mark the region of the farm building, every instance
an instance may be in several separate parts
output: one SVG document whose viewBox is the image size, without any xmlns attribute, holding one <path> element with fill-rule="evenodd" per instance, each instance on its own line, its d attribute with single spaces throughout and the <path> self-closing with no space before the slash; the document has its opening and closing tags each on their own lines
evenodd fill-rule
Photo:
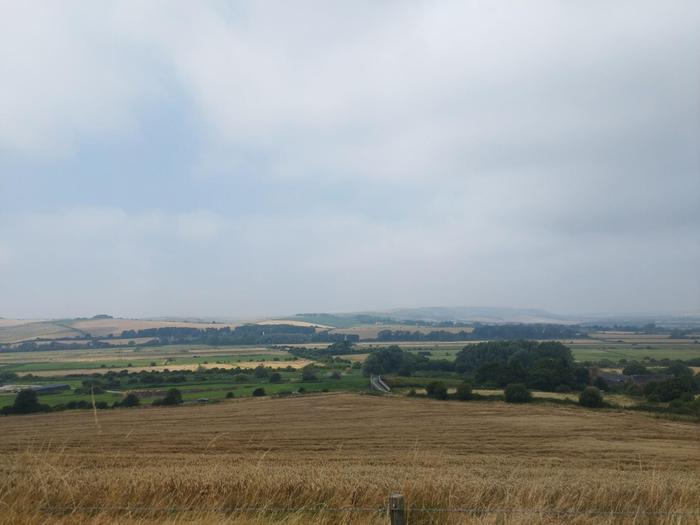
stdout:
<svg viewBox="0 0 700 525">
<path fill-rule="evenodd" d="M 643 386 L 651 382 L 660 382 L 668 380 L 673 378 L 674 376 L 667 374 L 654 373 L 654 374 L 637 375 L 633 375 L 629 376 L 630 380 L 634 383 L 638 385 Z"/>
<path fill-rule="evenodd" d="M 39 394 L 48 394 L 60 392 L 71 389 L 69 384 L 51 384 L 49 385 L 5 385 L 0 388 L 0 392 L 11 393 L 17 393 L 23 390 L 33 390 Z"/>
<path fill-rule="evenodd" d="M 31 388 L 39 394 L 44 394 L 55 393 L 71 389 L 69 384 L 52 384 L 50 385 L 36 385 Z"/>
<path fill-rule="evenodd" d="M 609 386 L 622 386 L 627 383 L 632 383 L 641 386 L 643 386 L 651 382 L 661 382 L 673 378 L 673 376 L 668 374 L 659 374 L 661 373 L 648 374 L 630 375 L 628 376 L 613 372 L 598 372 L 597 377 L 602 378 Z"/>
</svg>

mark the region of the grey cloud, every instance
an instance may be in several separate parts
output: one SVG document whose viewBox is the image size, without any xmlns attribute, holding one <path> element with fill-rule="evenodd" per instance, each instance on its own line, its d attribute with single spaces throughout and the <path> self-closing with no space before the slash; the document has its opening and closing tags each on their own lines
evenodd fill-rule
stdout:
<svg viewBox="0 0 700 525">
<path fill-rule="evenodd" d="M 420 2 L 132 3 L 109 9 L 78 3 L 67 9 L 29 3 L 10 7 L 0 26 L 0 153 L 44 161 L 50 174 L 57 156 L 80 158 L 84 142 L 118 143 L 123 136 L 141 133 L 140 120 L 153 102 L 180 92 L 198 128 L 195 165 L 174 190 L 185 196 L 195 183 L 220 192 L 231 178 L 295 189 L 296 204 L 280 209 L 253 203 L 245 213 L 199 203 L 171 208 L 166 199 L 137 208 L 44 201 L 24 214 L 0 215 L 0 266 L 11 278 L 0 282 L 4 297 L 49 290 L 45 312 L 69 312 L 61 297 L 69 291 L 77 309 L 155 315 L 165 313 L 234 315 L 446 304 L 511 305 L 569 311 L 700 308 L 700 97 L 700 4 L 693 2 L 624 1 L 578 4 L 549 1 L 492 3 Z M 49 267 L 37 246 L 49 246 L 55 255 Z M 33 309 L 31 298 L 18 300 L 24 313 Z M 125 173 L 124 184 L 139 185 Z"/>
</svg>

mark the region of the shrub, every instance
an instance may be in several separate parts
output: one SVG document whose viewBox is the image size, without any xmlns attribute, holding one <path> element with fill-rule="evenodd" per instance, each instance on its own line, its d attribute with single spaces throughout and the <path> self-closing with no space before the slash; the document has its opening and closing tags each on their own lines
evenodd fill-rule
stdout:
<svg viewBox="0 0 700 525">
<path fill-rule="evenodd" d="M 428 396 L 437 399 L 443 400 L 447 399 L 447 389 L 443 382 L 430 382 L 426 387 L 426 391 Z"/>
<path fill-rule="evenodd" d="M 268 369 L 261 365 L 257 366 L 254 371 L 254 376 L 257 378 L 264 378 L 268 377 L 269 373 Z"/>
<path fill-rule="evenodd" d="M 608 383 L 601 377 L 597 377 L 594 383 L 594 386 L 598 389 L 602 391 L 609 391 L 609 388 L 610 390 Z"/>
<path fill-rule="evenodd" d="M 155 400 L 152 404 L 158 406 L 171 406 L 178 405 L 183 403 L 181 391 L 175 388 L 171 388 L 167 393 L 164 398 Z"/>
<path fill-rule="evenodd" d="M 121 402 L 119 405 L 123 407 L 129 407 L 138 406 L 140 403 L 140 399 L 134 393 L 130 393 L 125 396 L 125 397 Z"/>
<path fill-rule="evenodd" d="M 671 374 L 676 378 L 689 377 L 693 377 L 693 372 L 691 368 L 683 363 L 677 363 L 672 364 L 668 367 L 667 372 Z"/>
<path fill-rule="evenodd" d="M 310 366 L 306 366 L 302 371 L 302 381 L 317 381 L 316 370 Z"/>
<path fill-rule="evenodd" d="M 234 393 L 230 391 L 225 395 L 226 399 L 231 399 L 235 397 Z"/>
<path fill-rule="evenodd" d="M 532 401 L 532 396 L 531 392 L 527 389 L 526 385 L 522 383 L 512 383 L 507 385 L 504 391 L 504 395 L 506 402 L 513 403 L 526 403 Z"/>
<path fill-rule="evenodd" d="M 646 375 L 651 372 L 643 365 L 636 363 L 632 363 L 627 366 L 622 370 L 622 374 L 627 376 L 634 375 Z"/>
<path fill-rule="evenodd" d="M 282 375 L 276 372 L 274 373 L 272 373 L 269 377 L 269 382 L 272 383 L 278 383 L 282 381 Z"/>
<path fill-rule="evenodd" d="M 261 397 L 266 395 L 265 389 L 261 387 L 254 389 L 251 395 L 257 397 Z"/>
<path fill-rule="evenodd" d="M 643 390 L 638 384 L 630 383 L 626 386 L 626 394 L 635 397 L 639 397 L 643 396 Z"/>
<path fill-rule="evenodd" d="M 303 394 L 306 393 L 306 389 L 302 386 L 303 387 L 299 387 L 297 391 L 299 394 Z"/>
<path fill-rule="evenodd" d="M 584 389 L 579 396 L 579 404 L 583 406 L 595 408 L 600 407 L 604 405 L 603 399 L 603 395 L 599 389 L 595 387 L 589 386 Z"/>
<path fill-rule="evenodd" d="M 472 386 L 470 383 L 464 382 L 457 387 L 456 396 L 458 400 L 464 401 L 468 400 L 473 399 L 474 396 L 472 392 Z"/>
<path fill-rule="evenodd" d="M 696 387 L 693 378 L 687 376 L 683 377 L 679 377 L 660 382 L 650 382 L 644 388 L 644 393 L 648 400 L 654 402 L 668 402 L 681 397 L 686 393 L 694 394 Z"/>
</svg>

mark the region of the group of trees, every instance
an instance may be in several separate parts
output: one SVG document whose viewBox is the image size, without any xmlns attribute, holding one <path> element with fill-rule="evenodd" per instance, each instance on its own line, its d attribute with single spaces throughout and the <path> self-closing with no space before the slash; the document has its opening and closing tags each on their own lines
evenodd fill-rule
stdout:
<svg viewBox="0 0 700 525">
<path fill-rule="evenodd" d="M 415 372 L 420 371 L 436 371 L 449 372 L 454 371 L 454 363 L 447 360 L 431 360 L 426 355 L 404 351 L 398 345 L 391 345 L 389 347 L 378 349 L 369 354 L 362 365 L 363 373 L 368 376 L 395 373 L 400 375 L 409 376 Z"/>
<path fill-rule="evenodd" d="M 293 356 L 299 358 L 309 359 L 326 363 L 332 363 L 335 357 L 340 355 L 363 354 L 368 351 L 365 349 L 359 349 L 355 347 L 353 340 L 345 339 L 341 341 L 336 341 L 330 344 L 325 348 L 288 347 L 281 347 L 286 351 Z"/>
<path fill-rule="evenodd" d="M 4 415 L 17 414 L 26 414 L 38 412 L 46 412 L 51 411 L 51 407 L 47 405 L 39 403 L 37 393 L 33 390 L 28 389 L 20 391 L 15 398 L 13 405 L 3 407 L 0 411 L 0 414 Z"/>
<path fill-rule="evenodd" d="M 450 341 L 483 340 L 530 339 L 536 340 L 551 339 L 567 339 L 587 337 L 587 333 L 577 326 L 571 325 L 547 324 L 520 324 L 488 325 L 476 324 L 471 332 L 462 330 L 458 332 L 441 330 L 435 330 L 427 333 L 419 331 L 401 330 L 381 330 L 377 336 L 377 341 Z"/>
<path fill-rule="evenodd" d="M 327 330 L 318 330 L 312 326 L 303 326 L 287 324 L 247 324 L 233 328 L 226 326 L 219 328 L 210 327 L 203 329 L 191 327 L 164 327 L 135 330 L 124 330 L 119 337 L 126 339 L 150 338 L 149 344 L 174 344 L 197 343 L 215 346 L 220 345 L 259 344 L 294 344 L 345 341 L 359 341 L 359 336 L 351 334 L 332 333 Z"/>
<path fill-rule="evenodd" d="M 472 383 L 465 381 L 458 385 L 454 394 L 449 394 L 448 389 L 444 383 L 440 381 L 436 381 L 426 385 L 426 396 L 440 400 L 446 400 L 452 398 L 462 401 L 483 398 L 473 392 Z M 504 389 L 503 399 L 509 403 L 530 403 L 533 399 L 532 393 L 524 383 L 512 383 L 507 385 Z M 591 408 L 596 408 L 605 406 L 602 392 L 594 386 L 588 386 L 581 393 L 579 397 L 579 404 Z M 415 390 L 413 388 L 408 395 L 416 395 Z"/>
<path fill-rule="evenodd" d="M 475 383 L 487 386 L 503 387 L 509 384 L 523 383 L 529 388 L 553 391 L 563 388 L 572 389 L 581 389 L 589 383 L 588 369 L 576 365 L 569 348 L 558 342 L 514 341 L 481 343 L 468 346 L 458 353 L 454 361 L 428 359 L 425 355 L 405 351 L 395 345 L 380 349 L 369 354 L 363 365 L 365 375 L 396 373 L 400 375 L 410 375 L 419 371 L 446 372 L 456 372 L 472 379 Z"/>
<path fill-rule="evenodd" d="M 696 394 L 700 393 L 700 374 L 694 374 L 693 369 L 685 362 L 664 360 L 664 366 L 651 370 L 644 364 L 636 362 L 629 363 L 623 368 L 622 373 L 629 380 L 615 384 L 610 384 L 602 378 L 598 378 L 595 384 L 602 389 L 623 392 L 634 397 L 644 398 L 648 403 L 671 403 L 671 408 L 679 412 L 700 413 L 700 400 L 695 399 Z M 697 361 L 691 360 L 692 365 Z"/>
<path fill-rule="evenodd" d="M 456 355 L 454 365 L 455 371 L 472 376 L 478 384 L 501 387 L 511 384 L 523 383 L 529 388 L 549 391 L 555 391 L 561 389 L 581 389 L 589 383 L 589 374 L 586 368 L 575 364 L 570 348 L 558 342 L 519 341 L 491 341 L 466 347 Z"/>
</svg>

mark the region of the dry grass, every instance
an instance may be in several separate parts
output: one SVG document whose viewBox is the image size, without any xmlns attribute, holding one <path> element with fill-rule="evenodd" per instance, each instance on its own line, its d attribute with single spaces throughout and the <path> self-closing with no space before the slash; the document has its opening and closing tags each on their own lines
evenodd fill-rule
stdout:
<svg viewBox="0 0 700 525">
<path fill-rule="evenodd" d="M 341 394 L 280 399 L 247 399 L 200 407 L 127 409 L 99 413 L 99 421 L 90 413 L 81 411 L 1 419 L 0 523 L 229 523 L 260 524 L 274 522 L 296 525 L 308 523 L 387 524 L 386 516 L 375 512 L 254 512 L 232 516 L 218 509 L 225 507 L 382 507 L 391 491 L 402 491 L 411 505 L 422 507 L 458 507 L 504 509 L 555 509 L 568 512 L 700 512 L 700 432 L 695 424 L 656 419 L 644 414 L 539 406 L 516 407 L 494 402 L 451 402 Z M 519 524 L 540 523 L 621 523 L 658 524 L 700 523 L 700 516 L 679 516 L 543 515 L 535 513 L 505 511 L 486 514 L 449 514 L 415 513 L 409 523 Z M 179 508 L 178 512 L 125 512 L 122 507 Z M 106 507 L 104 512 L 72 512 L 69 508 Z"/>
</svg>

